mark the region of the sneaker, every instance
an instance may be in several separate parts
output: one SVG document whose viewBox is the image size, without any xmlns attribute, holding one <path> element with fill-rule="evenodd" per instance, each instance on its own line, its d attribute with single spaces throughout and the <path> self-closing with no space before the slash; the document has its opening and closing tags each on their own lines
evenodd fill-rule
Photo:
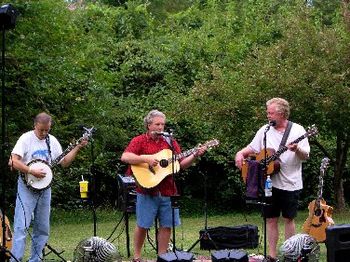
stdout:
<svg viewBox="0 0 350 262">
<path fill-rule="evenodd" d="M 130 261 L 133 262 L 145 262 L 140 258 L 134 258 Z"/>
</svg>

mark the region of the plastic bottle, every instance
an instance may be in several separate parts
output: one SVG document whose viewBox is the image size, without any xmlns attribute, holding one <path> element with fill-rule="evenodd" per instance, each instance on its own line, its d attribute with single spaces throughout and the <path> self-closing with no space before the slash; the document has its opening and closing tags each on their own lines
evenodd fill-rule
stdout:
<svg viewBox="0 0 350 262">
<path fill-rule="evenodd" d="M 270 176 L 268 175 L 265 182 L 265 197 L 271 197 L 272 195 L 272 182 Z"/>
</svg>

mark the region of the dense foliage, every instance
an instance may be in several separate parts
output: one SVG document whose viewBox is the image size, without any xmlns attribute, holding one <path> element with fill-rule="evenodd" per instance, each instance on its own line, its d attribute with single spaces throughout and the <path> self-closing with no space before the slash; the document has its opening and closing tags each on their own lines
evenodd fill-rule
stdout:
<svg viewBox="0 0 350 262">
<path fill-rule="evenodd" d="M 185 197 L 203 197 L 204 185 L 197 181 L 206 181 L 209 200 L 220 204 L 225 210 L 243 205 L 244 185 L 233 161 L 235 153 L 249 142 L 260 125 L 266 122 L 264 102 L 274 96 L 283 97 L 290 101 L 292 108 L 291 120 L 306 126 L 316 123 L 321 135 L 312 144 L 312 157 L 304 166 L 305 179 L 304 204 L 316 197 L 319 165 L 324 154 L 332 158 L 332 167 L 326 177 L 325 198 L 340 208 L 344 208 L 343 185 L 350 188 L 348 164 L 350 102 L 349 81 L 349 35 L 339 2 L 313 1 L 314 5 L 306 6 L 305 1 L 257 0 L 140 1 L 79 1 L 75 4 L 54 0 L 28 1 L 18 0 L 12 3 L 20 11 L 15 29 L 6 32 L 6 134 L 11 149 L 20 134 L 31 128 L 33 115 L 44 110 L 53 115 L 55 122 L 52 132 L 66 146 L 82 134 L 79 125 L 94 126 L 98 128 L 93 141 L 68 170 L 56 170 L 56 180 L 53 184 L 53 201 L 56 206 L 70 207 L 78 203 L 78 181 L 82 175 L 95 183 L 97 198 L 101 204 L 113 204 L 116 199 L 116 174 L 125 172 L 125 165 L 118 160 L 124 148 L 133 136 L 144 131 L 142 119 L 149 110 L 156 108 L 166 113 L 169 125 L 185 150 L 214 137 L 220 140 L 220 147 L 209 152 L 195 165 L 182 173 L 178 183 Z M 16 175 L 9 176 L 9 194 L 13 199 Z"/>
</svg>

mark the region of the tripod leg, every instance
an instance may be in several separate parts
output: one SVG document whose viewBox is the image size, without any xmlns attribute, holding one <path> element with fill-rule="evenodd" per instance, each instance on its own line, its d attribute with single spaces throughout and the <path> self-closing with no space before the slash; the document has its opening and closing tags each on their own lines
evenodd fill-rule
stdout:
<svg viewBox="0 0 350 262">
<path fill-rule="evenodd" d="M 61 261 L 66 262 L 68 261 L 64 259 L 61 255 L 64 251 L 59 252 L 57 251 L 48 244 L 46 243 L 45 247 L 46 247 L 50 250 L 49 252 L 45 254 L 44 251 L 42 252 L 44 253 L 43 256 L 44 257 L 51 253 L 51 252 L 55 254 L 55 255 L 61 259 Z"/>
<path fill-rule="evenodd" d="M 11 253 L 10 249 L 9 251 L 6 247 L 1 247 L 0 246 L 1 250 L 0 252 L 5 256 L 0 258 L 3 259 L 0 261 L 6 261 L 6 262 L 10 260 L 10 258 L 12 258 L 17 262 L 21 262 Z"/>
<path fill-rule="evenodd" d="M 211 237 L 208 231 L 206 229 L 205 232 L 202 233 L 197 241 L 187 250 L 188 252 L 192 250 L 200 241 L 204 239 L 208 239 L 212 244 L 213 245 L 215 250 L 218 250 L 218 247 L 215 242 Z"/>
<path fill-rule="evenodd" d="M 189 252 L 200 242 L 201 238 L 200 238 L 186 251 Z"/>
</svg>

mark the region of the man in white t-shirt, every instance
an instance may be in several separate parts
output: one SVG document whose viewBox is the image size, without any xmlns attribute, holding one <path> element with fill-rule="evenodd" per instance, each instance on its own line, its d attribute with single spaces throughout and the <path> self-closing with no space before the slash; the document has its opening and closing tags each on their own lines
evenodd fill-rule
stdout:
<svg viewBox="0 0 350 262">
<path fill-rule="evenodd" d="M 290 143 L 306 133 L 305 129 L 299 124 L 293 123 L 285 145 L 289 148 L 286 152 L 282 153 L 279 158 L 280 166 L 279 172 L 271 177 L 273 187 L 272 194 L 271 205 L 264 207 L 264 213 L 267 223 L 267 231 L 269 247 L 269 254 L 265 261 L 278 261 L 277 256 L 277 244 L 279 235 L 278 226 L 278 220 L 281 213 L 284 220 L 285 239 L 287 239 L 295 234 L 295 224 L 294 219 L 297 215 L 298 201 L 300 192 L 303 187 L 302 182 L 302 162 L 309 158 L 310 147 L 307 138 L 303 139 L 298 143 Z M 290 110 L 289 104 L 285 99 L 279 98 L 274 98 L 266 102 L 267 112 L 267 117 L 270 123 L 276 124 L 269 129 L 269 125 L 265 125 L 260 128 L 249 145 L 238 152 L 235 157 L 236 166 L 241 169 L 245 158 L 252 154 L 261 152 L 265 148 L 264 141 L 264 137 L 266 132 L 266 148 L 271 148 L 276 151 L 278 150 L 284 134 L 288 126 Z"/>
<path fill-rule="evenodd" d="M 25 252 L 26 238 L 31 222 L 33 222 L 33 231 L 31 235 L 32 244 L 30 262 L 37 262 L 42 261 L 42 252 L 47 242 L 49 236 L 51 192 L 51 187 L 38 191 L 29 189 L 21 174 L 18 179 L 16 203 L 14 221 L 14 226 L 13 243 L 11 253 L 16 258 L 11 258 L 11 261 L 22 261 Z M 11 155 L 9 162 L 10 167 L 17 170 L 23 174 L 30 174 L 35 177 L 40 178 L 44 178 L 47 172 L 45 168 L 37 167 L 33 167 L 27 164 L 33 160 L 43 161 L 50 163 L 62 154 L 62 148 L 59 142 L 53 135 L 49 134 L 52 122 L 51 116 L 43 112 L 38 114 L 34 120 L 34 130 L 29 131 L 21 135 L 13 149 Z M 60 160 L 59 164 L 64 167 L 69 166 L 77 155 L 78 151 L 89 142 L 84 139 Z"/>
</svg>

